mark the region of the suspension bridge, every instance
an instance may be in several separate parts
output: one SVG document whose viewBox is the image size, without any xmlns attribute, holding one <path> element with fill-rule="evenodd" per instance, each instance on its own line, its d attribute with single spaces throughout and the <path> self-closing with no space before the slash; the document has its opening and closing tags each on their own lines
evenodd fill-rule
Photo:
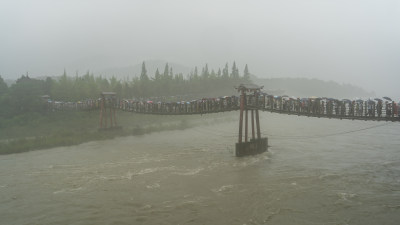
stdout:
<svg viewBox="0 0 400 225">
<path fill-rule="evenodd" d="M 388 97 L 384 103 L 381 99 L 356 100 L 325 98 L 312 97 L 303 99 L 284 96 L 278 96 L 268 95 L 261 92 L 262 87 L 251 84 L 241 85 L 236 88 L 240 93 L 240 97 L 234 96 L 227 96 L 215 98 L 205 98 L 197 100 L 174 102 L 161 102 L 145 101 L 123 100 L 118 101 L 114 92 L 104 92 L 101 94 L 100 113 L 100 128 L 103 129 L 117 127 L 117 122 L 114 109 L 118 108 L 122 110 L 138 113 L 160 115 L 187 115 L 215 113 L 234 111 L 240 111 L 239 124 L 238 141 L 236 144 L 235 156 L 242 156 L 260 153 L 267 151 L 268 143 L 268 139 L 261 137 L 259 117 L 259 111 L 291 115 L 335 119 L 361 120 L 368 121 L 385 121 L 400 122 L 397 104 Z M 249 128 L 251 128 L 251 136 L 249 136 Z M 249 114 L 251 120 L 249 123 Z"/>
</svg>

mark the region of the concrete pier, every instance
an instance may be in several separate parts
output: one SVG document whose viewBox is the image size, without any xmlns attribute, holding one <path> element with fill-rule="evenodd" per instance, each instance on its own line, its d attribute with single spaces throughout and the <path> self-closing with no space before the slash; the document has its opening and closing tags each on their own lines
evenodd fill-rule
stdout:
<svg viewBox="0 0 400 225">
<path fill-rule="evenodd" d="M 259 154 L 267 151 L 268 147 L 268 138 L 263 138 L 259 139 L 252 139 L 248 142 L 236 143 L 235 156 L 238 157 L 246 156 L 251 155 Z"/>
</svg>

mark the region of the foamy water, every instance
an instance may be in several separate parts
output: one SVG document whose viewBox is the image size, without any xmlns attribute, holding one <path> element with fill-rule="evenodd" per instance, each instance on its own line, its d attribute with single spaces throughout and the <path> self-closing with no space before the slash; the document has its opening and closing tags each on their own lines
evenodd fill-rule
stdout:
<svg viewBox="0 0 400 225">
<path fill-rule="evenodd" d="M 162 132 L 141 136 L 119 138 L 112 140 L 86 143 L 78 146 L 63 147 L 20 154 L 0 156 L 0 224 L 308 224 L 397 224 L 400 219 L 400 124 L 394 123 L 319 119 L 261 113 L 262 133 L 269 137 L 269 153 L 241 158 L 233 157 L 234 144 L 237 140 L 237 112 L 218 115 L 201 117 L 207 125 L 180 131 Z M 222 119 L 222 115 L 232 117 L 232 120 Z"/>
</svg>

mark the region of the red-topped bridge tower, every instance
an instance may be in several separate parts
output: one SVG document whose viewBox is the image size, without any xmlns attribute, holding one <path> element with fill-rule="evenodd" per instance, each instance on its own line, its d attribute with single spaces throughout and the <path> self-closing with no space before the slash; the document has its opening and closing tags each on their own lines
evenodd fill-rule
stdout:
<svg viewBox="0 0 400 225">
<path fill-rule="evenodd" d="M 259 100 L 260 90 L 264 87 L 251 84 L 242 84 L 236 88 L 241 94 L 240 97 L 240 107 L 239 130 L 239 136 L 238 143 L 236 143 L 235 156 L 242 156 L 261 153 L 267 151 L 268 143 L 268 138 L 261 138 L 260 126 L 259 115 Z M 248 140 L 248 114 L 249 110 L 251 113 L 251 120 L 252 136 L 250 140 Z M 243 115 L 244 114 L 245 119 L 244 142 L 243 139 Z M 255 135 L 255 127 L 257 131 L 257 138 Z M 255 116 L 255 121 L 253 120 Z"/>
</svg>

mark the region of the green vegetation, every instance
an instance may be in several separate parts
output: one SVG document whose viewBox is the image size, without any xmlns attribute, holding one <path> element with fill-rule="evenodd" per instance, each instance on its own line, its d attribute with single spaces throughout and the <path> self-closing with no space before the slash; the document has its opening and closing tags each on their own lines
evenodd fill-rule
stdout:
<svg viewBox="0 0 400 225">
<path fill-rule="evenodd" d="M 250 74 L 247 65 L 244 71 L 244 76 L 240 77 L 235 61 L 229 74 L 228 63 L 223 70 L 219 69 L 216 73 L 213 69 L 210 72 L 207 63 L 199 74 L 197 67 L 189 74 L 185 78 L 182 73 L 176 74 L 173 73 L 173 69 L 166 63 L 163 74 L 157 70 L 152 78 L 147 73 L 145 62 L 143 62 L 140 77 L 137 77 L 132 80 L 118 80 L 114 77 L 108 79 L 100 76 L 96 77 L 88 72 L 84 76 L 68 77 L 66 72 L 58 78 L 32 79 L 27 75 L 20 78 L 9 88 L 0 75 L 0 129 L 6 121 L 22 114 L 33 113 L 43 113 L 45 110 L 44 103 L 40 96 L 48 95 L 53 100 L 66 102 L 70 101 L 74 102 L 89 99 L 98 99 L 101 91 L 111 91 L 116 92 L 118 97 L 131 99 L 135 98 L 164 97 L 166 100 L 172 96 L 186 96 L 186 98 L 191 98 L 212 97 L 236 94 L 234 87 L 242 83 L 249 83 Z"/>
<path fill-rule="evenodd" d="M 141 114 L 137 114 L 121 111 L 117 111 L 117 120 L 118 124 L 123 124 L 123 127 L 119 129 L 112 129 L 101 131 L 98 130 L 99 119 L 98 121 L 99 111 L 83 111 L 85 112 L 74 111 L 70 112 L 62 112 L 52 113 L 46 116 L 38 114 L 23 118 L 18 118 L 26 122 L 19 124 L 11 125 L 6 129 L 1 129 L 0 154 L 4 154 L 24 152 L 39 149 L 80 144 L 89 141 L 109 139 L 119 136 L 140 135 L 148 133 L 169 130 L 185 129 L 191 126 L 184 118 L 177 116 L 158 116 Z"/>
<path fill-rule="evenodd" d="M 38 149 L 78 144 L 88 141 L 113 138 L 117 136 L 136 135 L 165 130 L 182 129 L 192 125 L 178 116 L 158 116 L 135 114 L 124 112 L 118 112 L 117 123 L 123 124 L 123 128 L 98 132 L 99 114 L 98 110 L 90 111 L 60 111 L 52 112 L 46 109 L 46 99 L 41 97 L 47 95 L 53 100 L 67 102 L 74 102 L 87 99 L 98 99 L 101 91 L 111 91 L 116 92 L 119 98 L 130 98 L 145 99 L 151 97 L 162 97 L 167 100 L 173 96 L 183 96 L 189 98 L 212 97 L 235 94 L 234 86 L 249 82 L 250 75 L 247 64 L 242 78 L 239 74 L 239 70 L 234 62 L 230 72 L 227 64 L 216 72 L 206 64 L 199 73 L 197 67 L 185 77 L 181 74 L 174 74 L 173 69 L 166 64 L 163 73 L 156 71 L 152 78 L 147 73 L 145 62 L 143 62 L 141 76 L 129 81 L 117 80 L 114 76 L 110 79 L 95 76 L 89 72 L 82 76 L 69 77 L 66 72 L 59 78 L 32 79 L 28 75 L 22 76 L 9 88 L 0 75 L 0 154 L 16 153 Z"/>
</svg>

